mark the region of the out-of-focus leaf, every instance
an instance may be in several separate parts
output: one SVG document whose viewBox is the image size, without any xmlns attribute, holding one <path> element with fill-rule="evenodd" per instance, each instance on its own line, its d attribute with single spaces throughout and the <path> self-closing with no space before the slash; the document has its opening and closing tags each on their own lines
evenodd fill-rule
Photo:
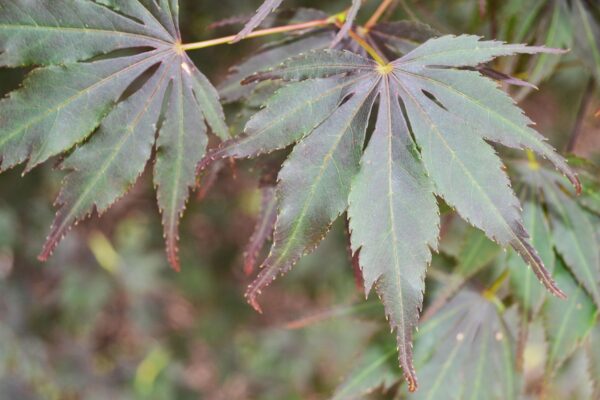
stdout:
<svg viewBox="0 0 600 400">
<path fill-rule="evenodd" d="M 504 320 L 494 304 L 475 292 L 466 288 L 430 319 L 420 326 L 415 348 L 415 358 L 420 371 L 421 389 L 412 396 L 418 399 L 516 399 L 520 389 L 519 379 L 516 373 L 514 356 L 515 348 L 513 333 L 509 331 Z"/>
<path fill-rule="evenodd" d="M 531 316 L 537 314 L 544 301 L 546 294 L 541 287 L 537 284 L 535 276 L 531 270 L 525 265 L 520 257 L 516 254 L 511 252 L 508 257 L 507 263 L 510 269 L 510 280 L 512 292 L 519 301 L 525 312 Z M 525 226 L 530 234 L 532 243 L 538 252 L 545 265 L 551 272 L 554 270 L 555 258 L 551 230 L 541 205 L 539 202 L 540 198 L 535 198 L 526 200 L 523 206 L 523 215 Z"/>
<path fill-rule="evenodd" d="M 477 273 L 496 258 L 501 251 L 500 247 L 489 239 L 482 231 L 474 228 L 469 228 L 464 239 L 464 243 L 457 258 L 457 265 L 456 272 L 466 278 L 471 277 Z"/>
<path fill-rule="evenodd" d="M 353 400 L 362 399 L 367 395 L 379 388 L 386 389 L 390 387 L 398 380 L 398 376 L 392 361 L 396 352 L 394 348 L 383 351 L 379 347 L 372 346 L 364 352 L 356 363 L 351 372 L 345 377 L 333 396 L 331 400 Z"/>
<path fill-rule="evenodd" d="M 598 398 L 593 392 L 593 381 L 590 375 L 589 363 L 581 346 L 563 364 L 553 376 L 544 382 L 543 397 L 549 400 L 561 400 L 565 399 L 582 400 L 594 400 Z"/>
<path fill-rule="evenodd" d="M 379 44 L 385 47 L 398 55 L 406 54 L 428 40 L 441 35 L 435 30 L 428 25 L 419 22 L 409 21 L 394 21 L 392 22 L 383 22 L 376 25 L 369 29 L 368 34 L 372 38 Z"/>
<path fill-rule="evenodd" d="M 542 309 L 542 315 L 545 323 L 547 340 L 549 344 L 547 364 L 550 371 L 554 371 L 558 367 L 566 360 L 589 333 L 596 323 L 598 312 L 591 298 L 574 280 L 561 262 L 557 262 L 554 275 L 557 281 L 569 296 L 567 300 L 561 300 L 553 298 L 548 298 Z"/>
<path fill-rule="evenodd" d="M 600 325 L 596 320 L 596 325 L 592 330 L 589 336 L 589 341 L 586 346 L 586 350 L 588 357 L 590 374 L 594 387 L 594 397 L 597 398 L 600 396 Z"/>
<path fill-rule="evenodd" d="M 549 208 L 549 212 L 552 217 L 552 234 L 555 246 L 576 278 L 591 295 L 597 305 L 600 305 L 600 247 L 592 217 L 572 198 L 564 193 L 556 183 L 550 180 L 545 180 L 543 184 L 543 192 Z"/>
<path fill-rule="evenodd" d="M 260 251 L 272 234 L 277 216 L 277 198 L 275 192 L 275 188 L 271 186 L 266 186 L 261 189 L 261 204 L 260 211 L 255 229 L 244 252 L 244 272 L 248 275 L 253 273 Z"/>
<path fill-rule="evenodd" d="M 584 62 L 587 67 L 592 71 L 597 80 L 600 80 L 600 6 L 596 1 L 580 0 L 572 0 L 572 6 L 571 15 L 574 32 L 574 36 L 575 50 Z"/>
<path fill-rule="evenodd" d="M 545 7 L 550 7 L 550 11 L 541 25 L 545 27 L 545 33 L 541 40 L 543 44 L 551 47 L 564 48 L 569 48 L 572 44 L 572 31 L 569 22 L 568 10 L 563 0 L 549 2 Z M 527 80 L 534 85 L 538 85 L 549 78 L 555 71 L 560 61 L 558 58 L 550 56 L 546 54 L 541 54 L 533 58 L 527 70 L 528 74 Z M 531 92 L 531 88 L 523 88 L 516 97 L 520 100 L 524 98 L 527 94 Z"/>
<path fill-rule="evenodd" d="M 256 13 L 238 34 L 232 42 L 236 42 L 242 39 L 248 35 L 264 21 L 270 13 L 276 10 L 282 4 L 283 0 L 265 0 L 263 4 L 259 8 Z M 339 32 L 336 36 L 332 44 L 335 45 L 346 36 L 348 32 L 351 28 L 361 6 L 363 0 L 352 0 L 352 4 L 345 15 L 344 20 Z"/>
</svg>

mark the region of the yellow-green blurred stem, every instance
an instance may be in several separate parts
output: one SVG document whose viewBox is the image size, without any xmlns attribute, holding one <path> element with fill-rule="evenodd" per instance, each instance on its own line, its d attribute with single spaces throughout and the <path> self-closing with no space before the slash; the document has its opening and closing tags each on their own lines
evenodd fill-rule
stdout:
<svg viewBox="0 0 600 400">
<path fill-rule="evenodd" d="M 328 18 L 326 19 L 318 20 L 302 23 L 283 26 L 254 31 L 246 36 L 245 39 L 253 38 L 294 31 L 307 29 L 335 24 L 337 20 L 333 18 Z M 184 51 L 200 49 L 226 44 L 231 44 L 236 37 L 235 35 L 225 37 L 187 44 L 180 45 L 180 49 Z"/>
</svg>

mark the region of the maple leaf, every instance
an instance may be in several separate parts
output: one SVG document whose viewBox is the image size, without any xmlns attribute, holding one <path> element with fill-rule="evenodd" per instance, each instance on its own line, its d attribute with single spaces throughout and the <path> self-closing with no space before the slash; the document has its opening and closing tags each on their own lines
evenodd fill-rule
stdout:
<svg viewBox="0 0 600 400">
<path fill-rule="evenodd" d="M 421 388 L 419 392 L 409 395 L 418 399 L 462 399 L 466 398 L 479 399 L 517 399 L 520 388 L 519 379 L 514 366 L 516 346 L 512 327 L 515 314 L 513 309 L 501 313 L 495 304 L 470 288 L 465 288 L 459 292 L 446 304 L 428 319 L 421 323 L 415 341 L 415 361 L 421 370 Z M 378 388 L 386 390 L 398 384 L 400 379 L 391 363 L 396 350 L 386 342 L 371 341 L 367 350 L 362 352 L 356 364 L 338 387 L 332 399 L 362 399 Z"/>
<path fill-rule="evenodd" d="M 486 140 L 517 148 L 528 148 L 547 158 L 579 188 L 579 182 L 566 163 L 530 125 L 530 121 L 492 81 L 465 67 L 476 67 L 496 57 L 521 53 L 557 52 L 552 49 L 505 44 L 497 41 L 480 41 L 479 37 L 463 35 L 432 39 L 390 64 L 382 65 L 352 53 L 333 50 L 314 51 L 292 59 L 272 70 L 252 76 L 246 82 L 274 79 L 296 81 L 280 89 L 248 123 L 245 135 L 224 143 L 208 155 L 200 167 L 225 157 L 252 157 L 296 144 L 280 172 L 277 191 L 279 207 L 272 248 L 258 277 L 246 293 L 249 301 L 258 311 L 257 295 L 280 274 L 289 270 L 301 257 L 315 248 L 338 217 L 348 208 L 354 253 L 360 250 L 360 263 L 367 293 L 374 287 L 382 299 L 392 326 L 396 332 L 401 366 L 412 391 L 417 385 L 412 360 L 412 335 L 422 303 L 426 268 L 437 245 L 439 230 L 437 195 L 441 197 L 464 218 L 502 246 L 512 246 L 533 269 L 542 283 L 556 295 L 563 296 L 530 243 L 519 212 L 520 204 L 512 191 L 499 159 Z M 371 109 L 378 98 L 379 104 L 375 129 L 363 155 L 363 150 Z"/>
<path fill-rule="evenodd" d="M 223 139 L 229 136 L 216 90 L 182 50 L 178 22 L 178 3 L 174 0 L 116 0 L 112 1 L 66 0 L 0 0 L 0 66 L 44 66 L 30 73 L 22 86 L 0 102 L 0 167 L 4 170 L 27 161 L 26 172 L 53 156 L 72 150 L 60 167 L 69 172 L 56 202 L 61 206 L 39 259 L 46 260 L 61 239 L 74 224 L 96 211 L 101 215 L 133 185 L 143 171 L 155 148 L 154 180 L 164 227 L 169 261 L 176 269 L 179 263 L 177 252 L 178 227 L 189 193 L 196 180 L 195 169 L 207 146 L 206 123 Z M 166 104 L 166 118 L 161 119 L 162 104 Z"/>
<path fill-rule="evenodd" d="M 579 199 L 568 187 L 568 183 L 562 176 L 534 161 L 514 161 L 510 164 L 517 173 L 517 181 L 522 186 L 520 192 L 525 202 L 526 221 L 534 242 L 547 266 L 552 269 L 558 254 L 575 277 L 578 283 L 584 287 L 599 308 L 600 306 L 600 238 L 596 230 L 600 214 L 595 208 L 599 191 L 594 191 L 598 184 L 597 179 L 592 177 L 584 170 L 580 168 L 580 173 L 586 183 L 586 190 Z M 515 292 L 521 299 L 525 308 L 535 312 L 539 307 L 542 293 L 531 287 L 531 274 L 522 270 L 515 278 Z M 523 298 L 525 288 L 530 291 L 527 298 Z M 520 263 L 513 259 L 515 269 Z"/>
<path fill-rule="evenodd" d="M 423 365 L 420 369 L 423 389 L 414 395 L 416 399 L 432 399 L 436 398 L 459 399 L 467 398 L 478 399 L 517 399 L 520 388 L 519 381 L 514 366 L 515 342 L 510 322 L 514 316 L 514 309 L 501 314 L 493 302 L 476 292 L 466 288 L 459 293 L 432 318 L 420 326 L 415 348 L 416 362 Z"/>
</svg>

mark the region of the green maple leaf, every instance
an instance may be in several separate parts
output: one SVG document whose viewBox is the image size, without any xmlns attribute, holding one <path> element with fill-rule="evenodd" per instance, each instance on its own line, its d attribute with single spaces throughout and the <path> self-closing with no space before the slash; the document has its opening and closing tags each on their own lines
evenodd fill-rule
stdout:
<svg viewBox="0 0 600 400">
<path fill-rule="evenodd" d="M 547 369 L 550 374 L 554 373 L 577 348 L 597 324 L 598 311 L 591 298 L 580 284 L 579 286 L 559 259 L 554 276 L 563 288 L 570 294 L 566 302 L 553 298 L 549 298 L 544 305 L 541 312 L 545 327 L 547 338 L 549 344 L 547 364 Z"/>
<path fill-rule="evenodd" d="M 487 140 L 516 148 L 528 148 L 546 157 L 578 187 L 578 180 L 562 158 L 529 126 L 531 122 L 492 81 L 465 67 L 476 67 L 499 56 L 521 53 L 554 52 L 549 49 L 506 44 L 494 41 L 481 41 L 475 36 L 446 36 L 431 40 L 390 64 L 383 65 L 351 53 L 332 50 L 315 51 L 288 61 L 278 68 L 251 77 L 247 82 L 269 79 L 296 81 L 280 89 L 248 123 L 245 135 L 223 144 L 208 155 L 200 167 L 225 157 L 252 157 L 296 144 L 279 175 L 278 191 L 279 211 L 272 248 L 260 274 L 247 293 L 250 303 L 258 310 L 257 295 L 279 275 L 287 271 L 304 255 L 315 248 L 338 217 L 348 208 L 354 253 L 360 250 L 360 263 L 368 293 L 374 286 L 384 303 L 392 328 L 396 330 L 400 362 L 412 390 L 417 387 L 412 362 L 412 335 L 422 303 L 425 271 L 438 242 L 439 220 L 436 195 L 440 196 L 464 218 L 502 246 L 512 246 L 533 269 L 546 287 L 557 295 L 562 295 L 530 243 L 519 210 L 521 206 L 512 191 L 499 159 Z M 375 128 L 367 148 L 363 151 L 371 110 L 377 99 L 379 104 Z"/>
<path fill-rule="evenodd" d="M 95 210 L 101 214 L 128 191 L 143 171 L 155 147 L 154 179 L 165 232 L 169 262 L 178 267 L 177 245 L 179 220 L 184 210 L 189 190 L 196 182 L 195 165 L 204 155 L 207 142 L 206 121 L 221 138 L 229 137 L 216 91 L 182 50 L 178 24 L 178 3 L 174 0 L 114 0 L 110 1 L 72 0 L 0 0 L 0 66 L 43 66 L 30 73 L 22 86 L 0 102 L 0 168 L 5 170 L 27 161 L 26 171 L 56 155 L 73 150 L 61 164 L 62 169 L 69 171 L 57 201 L 60 207 L 40 259 L 47 259 L 59 241 L 72 226 Z M 160 117 L 164 103 L 167 112 L 163 122 Z"/>
<path fill-rule="evenodd" d="M 415 348 L 416 363 L 421 366 L 421 390 L 414 396 L 418 399 L 517 399 L 520 385 L 515 366 L 515 346 L 514 334 L 508 322 L 514 315 L 511 310 L 501 314 L 493 302 L 476 292 L 465 288 L 429 320 L 420 325 Z"/>
</svg>

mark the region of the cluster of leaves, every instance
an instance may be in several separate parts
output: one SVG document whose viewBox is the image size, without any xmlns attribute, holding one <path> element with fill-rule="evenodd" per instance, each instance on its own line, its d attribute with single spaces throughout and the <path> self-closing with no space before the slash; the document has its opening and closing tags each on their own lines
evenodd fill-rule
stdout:
<svg viewBox="0 0 600 400">
<path fill-rule="evenodd" d="M 412 391 L 416 389 L 416 376 L 412 363 L 412 336 L 422 304 L 426 269 L 431 260 L 431 249 L 438 249 L 439 215 L 436 194 L 453 207 L 467 220 L 503 246 L 512 246 L 551 291 L 562 296 L 530 242 L 518 211 L 519 204 L 493 150 L 483 139 L 495 141 L 511 147 L 532 149 L 550 160 L 578 186 L 577 179 L 564 162 L 529 125 L 529 121 L 491 81 L 466 67 L 474 68 L 500 55 L 552 51 L 548 49 L 481 41 L 473 36 L 445 36 L 428 42 L 385 66 L 353 53 L 330 50 L 313 51 L 287 61 L 272 70 L 254 75 L 247 82 L 275 79 L 298 81 L 280 89 L 248 123 L 244 135 L 224 143 L 209 154 L 204 164 L 228 157 L 253 157 L 297 144 L 279 172 L 277 189 L 279 214 L 275 223 L 273 245 L 260 274 L 246 293 L 250 303 L 260 311 L 256 296 L 281 273 L 287 272 L 302 256 L 315 248 L 338 217 L 347 209 L 351 232 L 352 252 L 358 255 L 367 294 L 374 285 L 386 308 L 386 313 L 397 335 L 400 362 Z M 374 131 L 363 154 L 370 113 L 376 99 L 379 105 Z"/>
<path fill-rule="evenodd" d="M 0 67 L 42 66 L 29 74 L 22 87 L 0 102 L 0 167 L 4 170 L 26 162 L 26 172 L 52 157 L 67 153 L 59 166 L 68 172 L 57 202 L 60 207 L 40 259 L 47 259 L 61 238 L 75 224 L 96 210 L 100 215 L 133 186 L 151 159 L 170 263 L 177 268 L 178 224 L 200 171 L 227 158 L 252 158 L 293 147 L 277 174 L 277 183 L 265 185 L 261 220 L 247 248 L 245 266 L 250 274 L 263 244 L 272 233 L 274 241 L 260 273 L 247 292 L 248 301 L 259 311 L 257 298 L 265 287 L 318 246 L 336 219 L 346 212 L 352 255 L 358 265 L 367 295 L 375 287 L 396 337 L 399 360 L 410 391 L 417 390 L 412 341 L 423 301 L 427 269 L 440 245 L 440 206 L 450 207 L 491 241 L 514 250 L 508 257 L 516 297 L 528 321 L 543 313 L 556 348 L 550 357 L 561 362 L 590 329 L 564 337 L 564 320 L 556 320 L 556 308 L 582 307 L 587 313 L 572 316 L 594 325 L 600 298 L 596 203 L 593 195 L 577 200 L 566 194 L 562 176 L 537 164 L 522 171 L 521 202 L 515 194 L 493 143 L 536 153 L 554 165 L 579 192 L 580 181 L 561 156 L 531 127 L 532 123 L 492 79 L 527 87 L 526 83 L 485 66 L 497 57 L 521 54 L 556 55 L 560 50 L 483 40 L 475 35 L 442 36 L 425 25 L 403 21 L 373 25 L 357 39 L 352 26 L 362 1 L 354 0 L 343 22 L 309 30 L 267 48 L 235 68 L 219 89 L 225 101 L 243 100 L 251 115 L 243 134 L 231 139 L 217 91 L 186 55 L 179 31 L 177 1 L 42 0 L 32 5 L 25 0 L 0 0 Z M 421 333 L 418 342 L 430 343 L 414 354 L 417 360 L 429 360 L 422 368 L 425 380 L 436 379 L 428 394 L 451 377 L 436 369 L 462 361 L 464 385 L 452 386 L 460 398 L 466 389 L 476 399 L 486 390 L 491 397 L 518 392 L 513 369 L 508 368 L 513 352 L 503 317 L 495 312 L 495 294 L 461 291 L 437 314 L 431 336 Z M 240 40 L 261 24 L 283 0 L 267 0 L 234 41 Z M 466 381 L 477 374 L 501 377 L 493 388 Z M 528 274 L 532 272 L 552 294 L 570 300 L 546 299 Z M 207 124 L 223 143 L 207 154 Z M 473 348 L 494 348 L 488 361 L 473 357 Z M 295 17 L 301 20 L 329 17 L 307 9 Z M 575 0 L 570 8 L 593 13 L 586 2 Z M 486 263 L 461 266 L 472 276 Z M 552 231 L 545 229 L 539 217 L 552 222 Z M 591 241 L 592 247 L 582 246 L 582 236 Z"/>
<path fill-rule="evenodd" d="M 588 190 L 577 199 L 562 177 L 532 160 L 510 162 L 510 169 L 518 183 L 517 190 L 523 204 L 524 225 L 531 234 L 531 240 L 561 288 L 570 295 L 566 301 L 548 295 L 536 284 L 534 275 L 515 252 L 505 253 L 479 231 L 455 219 L 449 221 L 439 248 L 444 257 L 439 257 L 432 263 L 442 278 L 432 283 L 434 296 L 420 324 L 416 339 L 415 362 L 419 369 L 423 389 L 416 394 L 417 398 L 445 398 L 512 399 L 523 398 L 526 392 L 536 395 L 544 394 L 550 398 L 597 398 L 600 393 L 598 377 L 598 311 L 600 307 L 594 298 L 597 291 L 600 241 L 597 231 L 598 221 L 598 168 L 591 168 L 586 161 L 580 175 Z M 377 389 L 400 393 L 404 391 L 393 363 L 394 347 L 386 338 L 375 338 L 359 358 L 354 368 L 339 387 L 334 398 L 345 399 L 362 398 Z M 490 269 L 500 278 L 490 286 Z M 571 381 L 559 390 L 554 383 L 565 380 Z"/>
<path fill-rule="evenodd" d="M 27 161 L 26 172 L 55 155 L 72 151 L 61 163 L 61 168 L 69 172 L 57 201 L 60 207 L 40 259 L 47 259 L 59 241 L 76 222 L 96 210 L 100 215 L 128 191 L 142 173 L 155 150 L 154 178 L 159 207 L 162 214 L 169 259 L 174 266 L 178 266 L 177 245 L 179 220 L 185 208 L 189 189 L 197 184 L 195 170 L 207 147 L 206 121 L 215 133 L 225 140 L 229 135 L 217 93 L 205 76 L 200 73 L 182 49 L 178 23 L 178 2 L 173 0 L 119 1 L 39 1 L 34 4 L 21 0 L 0 1 L 0 66 L 19 67 L 34 65 L 44 67 L 33 70 L 26 79 L 22 88 L 13 92 L 0 103 L 0 166 L 3 171 Z"/>
<path fill-rule="evenodd" d="M 561 0 L 547 1 L 534 1 L 524 17 L 521 1 L 512 1 L 505 9 L 503 17 L 506 22 L 498 34 L 506 40 L 522 41 L 542 43 L 551 47 L 568 48 L 573 49 L 572 55 L 584 65 L 596 80 L 600 82 L 600 6 L 597 2 L 586 0 Z M 541 55 L 530 60 L 526 68 L 529 82 L 537 85 L 550 78 L 557 70 L 561 61 L 557 58 Z M 531 90 L 524 88 L 516 95 L 518 99 L 523 99 Z M 516 63 L 507 68 L 517 68 Z"/>
</svg>

